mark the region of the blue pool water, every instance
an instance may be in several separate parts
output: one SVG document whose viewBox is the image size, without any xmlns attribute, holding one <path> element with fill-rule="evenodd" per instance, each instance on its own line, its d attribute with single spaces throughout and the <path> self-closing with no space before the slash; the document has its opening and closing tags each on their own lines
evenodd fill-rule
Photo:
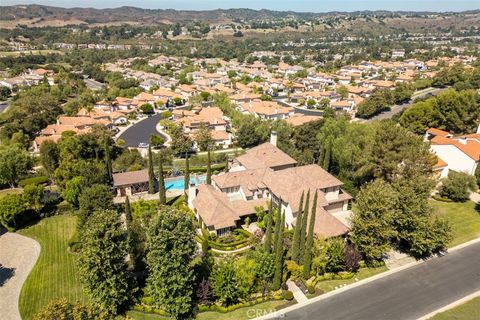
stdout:
<svg viewBox="0 0 480 320">
<path fill-rule="evenodd" d="M 168 190 L 183 190 L 185 189 L 184 178 L 183 176 L 179 177 L 173 178 L 165 182 L 165 189 Z M 190 182 L 196 185 L 198 185 L 206 180 L 206 175 L 201 175 L 203 176 L 191 177 L 190 178 Z"/>
</svg>

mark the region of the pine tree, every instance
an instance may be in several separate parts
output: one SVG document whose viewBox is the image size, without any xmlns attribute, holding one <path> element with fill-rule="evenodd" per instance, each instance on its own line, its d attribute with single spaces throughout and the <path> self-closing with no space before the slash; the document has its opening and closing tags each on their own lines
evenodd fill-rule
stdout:
<svg viewBox="0 0 480 320">
<path fill-rule="evenodd" d="M 159 182 L 158 180 L 159 188 L 159 199 L 160 205 L 162 205 L 166 204 L 166 194 L 164 177 L 163 166 L 163 157 L 160 157 L 159 166 Z"/>
<path fill-rule="evenodd" d="M 318 191 L 315 191 L 315 194 L 311 211 L 309 227 L 308 234 L 305 247 L 303 259 L 303 274 L 305 279 L 309 278 L 311 270 L 312 256 L 313 252 L 312 252 L 314 233 L 314 228 L 316 213 L 316 209 L 318 197 Z"/>
<path fill-rule="evenodd" d="M 277 219 L 277 225 L 279 225 L 278 232 L 275 239 L 275 246 L 274 250 L 275 256 L 275 269 L 273 281 L 273 290 L 277 290 L 280 289 L 282 283 L 283 271 L 284 246 L 283 245 L 283 232 L 285 221 L 285 216 L 283 211 L 280 216 L 280 208 L 279 211 L 279 215 Z"/>
<path fill-rule="evenodd" d="M 298 263 L 299 263 L 300 257 L 300 240 L 302 224 L 303 204 L 304 196 L 304 192 L 302 192 L 296 221 L 293 238 L 292 251 L 292 260 Z"/>
<path fill-rule="evenodd" d="M 185 160 L 185 165 L 184 182 L 184 186 L 185 202 L 189 203 L 188 202 L 188 192 L 190 181 L 189 162 L 189 156 L 187 151 L 185 154 L 186 155 Z"/>
<path fill-rule="evenodd" d="M 210 147 L 207 152 L 207 169 L 206 184 L 211 185 L 211 160 Z"/>
<path fill-rule="evenodd" d="M 304 254 L 305 250 L 305 244 L 307 233 L 307 225 L 309 213 L 308 215 L 309 208 L 310 196 L 310 190 L 308 190 L 306 198 L 305 205 L 302 217 L 302 224 L 300 236 L 299 247 L 299 261 L 301 260 Z"/>
<path fill-rule="evenodd" d="M 129 198 L 127 195 L 125 202 L 125 217 L 128 225 L 132 220 L 131 210 Z"/>
<path fill-rule="evenodd" d="M 148 152 L 148 166 L 149 184 L 149 191 L 148 189 L 149 194 L 154 194 L 155 192 L 154 174 L 153 163 L 151 147 L 149 145 Z"/>
<path fill-rule="evenodd" d="M 265 239 L 264 246 L 266 252 L 270 253 L 271 251 L 272 235 L 273 209 L 272 201 L 269 202 L 269 207 L 267 217 L 266 215 L 267 220 L 266 225 Z"/>
</svg>

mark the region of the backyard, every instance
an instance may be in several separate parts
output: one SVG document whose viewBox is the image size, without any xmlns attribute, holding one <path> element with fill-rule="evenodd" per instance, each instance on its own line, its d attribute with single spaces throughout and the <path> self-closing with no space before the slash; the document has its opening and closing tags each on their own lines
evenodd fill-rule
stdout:
<svg viewBox="0 0 480 320">
<path fill-rule="evenodd" d="M 68 252 L 68 241 L 74 232 L 76 220 L 73 215 L 60 215 L 46 218 L 36 224 L 19 231 L 19 233 L 36 240 L 41 244 L 41 251 L 39 259 L 23 286 L 20 297 L 19 306 L 22 319 L 26 320 L 31 319 L 35 313 L 52 299 L 65 298 L 72 302 L 85 302 L 86 298 L 76 271 L 75 260 L 75 256 Z"/>
<path fill-rule="evenodd" d="M 434 210 L 434 215 L 441 217 L 449 221 L 452 227 L 453 239 L 450 244 L 450 247 L 452 247 L 476 238 L 480 236 L 480 213 L 476 203 L 472 201 L 468 201 L 463 203 L 451 202 L 445 202 L 433 200 L 430 203 Z"/>
</svg>

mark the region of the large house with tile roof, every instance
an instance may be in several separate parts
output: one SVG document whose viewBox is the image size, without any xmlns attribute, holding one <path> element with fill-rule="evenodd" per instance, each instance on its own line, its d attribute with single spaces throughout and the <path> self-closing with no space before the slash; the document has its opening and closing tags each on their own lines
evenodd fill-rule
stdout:
<svg viewBox="0 0 480 320">
<path fill-rule="evenodd" d="M 426 131 L 425 139 L 430 142 L 430 146 L 433 153 L 439 158 L 438 167 L 443 169 L 441 177 L 447 176 L 450 169 L 458 172 L 464 172 L 473 176 L 480 161 L 480 130 L 477 130 L 477 133 L 465 135 L 455 136 L 448 132 L 435 128 L 431 128 Z M 446 164 L 447 170 L 444 170 Z"/>
<path fill-rule="evenodd" d="M 203 227 L 220 236 L 227 233 L 243 224 L 246 217 L 250 217 L 254 220 L 257 206 L 267 207 L 267 201 L 272 201 L 274 206 L 280 206 L 286 217 L 286 227 L 291 228 L 295 225 L 300 199 L 303 192 L 311 191 L 311 198 L 317 190 L 318 198 L 315 220 L 315 232 L 318 236 L 329 237 L 344 235 L 348 232 L 349 201 L 353 198 L 341 188 L 343 183 L 316 164 L 302 166 L 298 166 L 295 160 L 276 147 L 276 135 L 273 134 L 270 142 L 265 143 L 249 150 L 244 154 L 236 158 L 228 172 L 213 176 L 211 185 L 189 186 L 189 205 L 195 212 L 197 218 Z"/>
</svg>

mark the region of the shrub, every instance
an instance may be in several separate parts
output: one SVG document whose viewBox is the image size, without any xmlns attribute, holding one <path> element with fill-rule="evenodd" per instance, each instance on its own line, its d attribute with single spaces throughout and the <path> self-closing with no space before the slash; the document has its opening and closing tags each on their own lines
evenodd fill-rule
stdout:
<svg viewBox="0 0 480 320">
<path fill-rule="evenodd" d="M 312 285 L 307 285 L 306 288 L 308 293 L 310 294 L 314 294 L 315 292 L 315 287 Z"/>
<path fill-rule="evenodd" d="M 440 189 L 440 194 L 442 197 L 446 197 L 454 201 L 459 202 L 463 202 L 469 199 L 470 192 L 476 191 L 478 187 L 475 177 L 462 172 L 458 173 L 458 172 L 451 171 L 446 179 L 442 180 L 442 185 Z"/>
<path fill-rule="evenodd" d="M 284 299 L 289 301 L 293 300 L 294 296 L 292 291 L 285 291 L 283 295 L 283 297 Z"/>
<path fill-rule="evenodd" d="M 19 186 L 23 188 L 28 185 L 35 185 L 44 184 L 48 184 L 49 179 L 45 176 L 36 176 L 38 177 L 34 177 L 25 179 L 19 181 Z"/>
</svg>

